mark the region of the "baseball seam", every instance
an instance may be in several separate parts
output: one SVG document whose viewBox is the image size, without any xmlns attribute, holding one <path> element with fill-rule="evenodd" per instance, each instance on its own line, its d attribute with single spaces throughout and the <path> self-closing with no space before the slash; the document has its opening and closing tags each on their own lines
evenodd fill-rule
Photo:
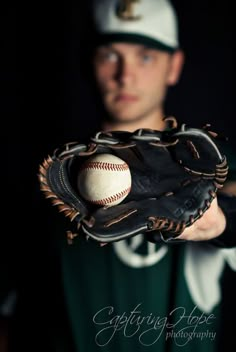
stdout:
<svg viewBox="0 0 236 352">
<path fill-rule="evenodd" d="M 93 161 L 91 162 L 84 163 L 86 164 L 82 166 L 81 171 L 83 170 L 90 169 L 114 171 L 124 171 L 128 170 L 129 166 L 125 163 L 121 164 L 116 164 L 105 162 Z"/>
<path fill-rule="evenodd" d="M 114 202 L 123 197 L 130 192 L 131 187 L 128 188 L 117 193 L 111 196 L 98 200 L 88 200 L 92 203 L 98 205 L 103 205 L 110 204 Z"/>
</svg>

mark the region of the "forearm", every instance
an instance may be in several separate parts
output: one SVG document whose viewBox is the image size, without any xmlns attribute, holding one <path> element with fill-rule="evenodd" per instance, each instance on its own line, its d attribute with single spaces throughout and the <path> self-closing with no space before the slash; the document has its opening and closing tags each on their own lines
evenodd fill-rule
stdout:
<svg viewBox="0 0 236 352">
<path fill-rule="evenodd" d="M 209 242 L 214 245 L 220 247 L 225 248 L 229 248 L 236 247 L 236 196 L 231 196 L 224 194 L 219 194 L 217 198 L 218 198 L 218 204 L 219 206 L 222 210 L 226 219 L 226 225 L 225 229 L 222 234 L 221 234 L 215 238 L 211 239 Z"/>
</svg>

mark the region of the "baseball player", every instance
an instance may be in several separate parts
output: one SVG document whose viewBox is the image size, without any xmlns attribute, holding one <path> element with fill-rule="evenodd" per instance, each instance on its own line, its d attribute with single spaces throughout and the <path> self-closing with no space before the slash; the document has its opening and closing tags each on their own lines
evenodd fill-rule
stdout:
<svg viewBox="0 0 236 352">
<path fill-rule="evenodd" d="M 63 236 L 55 240 L 60 279 L 59 288 L 64 292 L 58 301 L 58 311 L 48 315 L 52 321 L 49 336 L 53 335 L 50 351 L 88 352 L 134 352 L 138 351 L 161 352 L 191 351 L 212 352 L 221 351 L 223 317 L 222 312 L 222 283 L 226 270 L 236 270 L 236 240 L 235 234 L 236 189 L 230 152 L 227 152 L 229 171 L 224 189 L 215 197 L 207 211 L 196 221 L 185 229 L 177 238 L 183 241 L 170 243 L 163 241 L 147 241 L 143 233 L 101 247 L 82 236 L 72 239 L 69 246 Z M 142 129 L 165 131 L 169 126 L 166 119 L 164 105 L 168 88 L 178 83 L 184 63 L 184 54 L 179 43 L 178 32 L 178 20 L 174 6 L 167 0 L 141 0 L 128 1 L 102 0 L 94 2 L 93 11 L 97 34 L 94 40 L 94 51 L 93 62 L 94 74 L 106 115 L 101 123 L 101 130 L 105 132 L 119 131 L 132 132 Z M 54 325 L 52 318 L 53 314 L 58 318 Z"/>
</svg>

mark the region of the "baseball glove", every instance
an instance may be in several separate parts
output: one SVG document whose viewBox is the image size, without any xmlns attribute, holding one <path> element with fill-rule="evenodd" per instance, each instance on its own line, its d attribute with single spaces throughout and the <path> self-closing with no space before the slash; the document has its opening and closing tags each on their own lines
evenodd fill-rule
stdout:
<svg viewBox="0 0 236 352">
<path fill-rule="evenodd" d="M 210 131 L 208 125 L 201 128 L 194 128 L 184 124 L 179 127 L 174 118 L 168 118 L 170 126 L 167 130 L 161 131 L 146 129 L 139 129 L 132 133 L 119 131 L 109 132 L 101 131 L 91 138 L 88 144 L 69 143 L 58 149 L 40 165 L 39 172 L 40 187 L 46 198 L 49 198 L 59 211 L 71 220 L 69 232 L 67 231 L 69 243 L 80 233 L 102 244 L 122 240 L 142 233 L 146 235 L 147 240 L 155 242 L 161 240 L 168 242 L 172 241 L 188 227 L 201 217 L 210 206 L 219 189 L 222 188 L 227 177 L 228 167 L 226 158 L 221 149 L 221 140 L 217 133 Z M 120 204 L 109 207 L 99 207 L 86 201 L 81 195 L 77 186 L 77 177 L 82 164 L 89 158 L 98 153 L 110 153 L 124 160 L 129 166 L 132 179 L 132 186 L 129 194 Z"/>
</svg>

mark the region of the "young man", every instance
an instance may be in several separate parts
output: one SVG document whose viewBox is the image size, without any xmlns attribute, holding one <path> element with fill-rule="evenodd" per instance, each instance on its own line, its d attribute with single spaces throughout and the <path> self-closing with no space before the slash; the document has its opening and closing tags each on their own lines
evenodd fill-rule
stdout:
<svg viewBox="0 0 236 352">
<path fill-rule="evenodd" d="M 88 243 L 81 238 L 71 248 L 63 247 L 62 264 L 64 276 L 63 283 L 69 319 L 77 351 L 151 351 L 215 351 L 220 338 L 220 325 L 221 321 L 220 308 L 221 295 L 220 290 L 220 278 L 227 261 L 234 269 L 236 264 L 235 247 L 225 251 L 209 243 L 227 235 L 226 216 L 216 199 L 202 218 L 183 232 L 180 238 L 188 240 L 182 245 L 172 245 L 148 243 L 141 234 L 129 240 L 120 241 L 99 249 L 95 244 Z M 184 54 L 179 48 L 175 10 L 167 0 L 132 1 L 122 2 L 108 0 L 95 2 L 95 21 L 98 32 L 94 55 L 94 74 L 107 115 L 102 122 L 101 129 L 106 131 L 115 130 L 133 131 L 140 128 L 147 128 L 162 130 L 166 129 L 164 105 L 166 94 L 169 87 L 177 83 L 184 63 Z"/>
<path fill-rule="evenodd" d="M 94 61 L 96 81 L 101 92 L 103 102 L 110 118 L 102 122 L 102 130 L 119 130 L 134 131 L 140 128 L 148 128 L 156 130 L 162 130 L 166 128 L 164 119 L 165 115 L 164 104 L 167 89 L 178 81 L 184 61 L 184 53 L 179 49 L 176 18 L 167 1 L 149 1 L 138 4 L 131 1 L 125 8 L 125 3 L 115 10 L 115 5 L 110 0 L 106 8 L 103 1 L 97 5 L 96 17 L 98 29 L 100 33 Z M 223 232 L 226 224 L 224 215 L 220 207 L 217 206 L 217 198 L 213 203 L 211 208 L 202 219 L 196 222 L 192 227 L 187 229 L 180 237 L 182 239 L 198 241 L 212 239 Z M 108 6 L 113 7 L 113 13 L 108 11 Z M 136 11 L 141 11 L 143 15 L 136 15 Z M 166 25 L 162 27 L 162 21 L 166 21 Z"/>
<path fill-rule="evenodd" d="M 87 242 L 82 235 L 72 246 L 68 246 L 65 239 L 64 227 L 59 224 L 57 214 L 50 221 L 53 226 L 58 224 L 52 252 L 58 265 L 60 278 L 57 282 L 58 287 L 63 293 L 59 299 L 52 289 L 52 283 L 48 279 L 47 288 L 42 289 L 49 302 L 48 306 L 54 309 L 46 311 L 42 331 L 47 325 L 51 351 L 82 352 L 134 352 L 138 351 L 161 352 L 189 351 L 202 352 L 216 352 L 221 340 L 222 317 L 221 306 L 221 281 L 227 262 L 231 268 L 236 269 L 236 241 L 232 241 L 228 220 L 226 200 L 218 197 L 202 218 L 182 233 L 180 238 L 188 240 L 182 244 L 174 245 L 147 242 L 142 234 L 101 248 L 92 242 Z M 177 29 L 177 19 L 173 6 L 166 0 L 117 1 L 113 0 L 102 1 L 95 1 L 95 17 L 98 33 L 93 64 L 96 81 L 108 116 L 102 122 L 101 130 L 116 130 L 133 131 L 140 128 L 162 130 L 166 129 L 164 103 L 168 88 L 178 82 L 185 57 L 179 47 Z M 51 280 L 57 279 L 52 271 Z M 230 185 L 235 193 L 235 183 Z M 33 345 L 31 351 L 37 350 L 37 346 Z M 223 249 L 218 246 L 231 248 Z"/>
</svg>

